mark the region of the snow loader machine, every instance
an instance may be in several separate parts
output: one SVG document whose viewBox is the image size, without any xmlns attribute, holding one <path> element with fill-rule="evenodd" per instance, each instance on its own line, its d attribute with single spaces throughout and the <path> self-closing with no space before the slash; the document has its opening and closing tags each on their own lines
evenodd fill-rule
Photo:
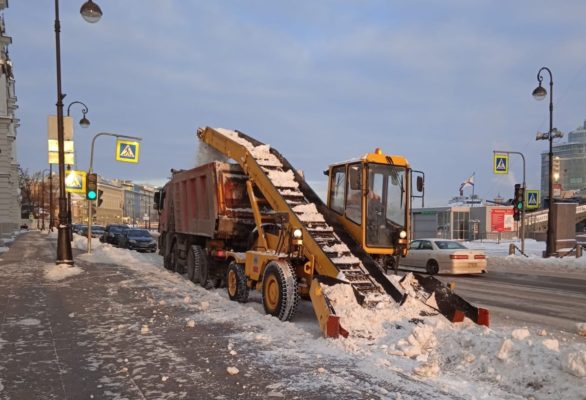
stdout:
<svg viewBox="0 0 586 400">
<path fill-rule="evenodd" d="M 186 268 L 188 278 L 207 287 L 224 279 L 229 297 L 232 301 L 247 302 L 250 290 L 260 290 L 265 312 L 287 322 L 294 316 L 299 299 L 310 299 L 322 332 L 327 337 L 349 336 L 342 325 L 331 300 L 325 292 L 334 285 L 350 285 L 358 303 L 363 307 L 374 308 L 380 301 L 394 301 L 402 305 L 409 293 L 425 303 L 432 297 L 429 305 L 453 322 L 461 321 L 466 317 L 479 324 L 488 325 L 488 311 L 471 305 L 433 277 L 414 274 L 415 279 L 392 281 L 386 274 L 389 267 L 397 269 L 399 257 L 407 253 L 409 240 L 411 188 L 411 171 L 405 157 L 384 155 L 379 149 L 358 159 L 332 165 L 326 172 L 329 177 L 328 201 L 325 205 L 303 178 L 279 152 L 241 132 L 219 128 L 204 127 L 197 130 L 197 138 L 226 158 L 234 160 L 238 165 L 215 162 L 187 171 L 175 172 L 170 182 L 155 197 L 155 206 L 161 214 L 159 247 L 167 268 L 183 273 Z M 216 171 L 203 180 L 192 177 L 195 172 L 201 175 L 202 167 Z M 228 197 L 241 199 L 231 208 L 226 206 Z M 202 205 L 213 212 L 204 212 L 208 219 L 202 220 Z M 200 201 L 191 211 L 180 209 Z M 207 231 L 200 229 L 203 223 L 208 227 Z"/>
</svg>

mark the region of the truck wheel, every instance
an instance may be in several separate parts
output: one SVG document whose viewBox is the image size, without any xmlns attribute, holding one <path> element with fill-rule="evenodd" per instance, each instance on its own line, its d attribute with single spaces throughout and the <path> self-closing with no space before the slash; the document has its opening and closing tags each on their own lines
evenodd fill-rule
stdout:
<svg viewBox="0 0 586 400">
<path fill-rule="evenodd" d="M 194 257 L 194 276 L 196 276 L 201 286 L 207 289 L 211 287 L 212 285 L 209 279 L 209 265 L 208 261 L 207 256 L 204 249 L 201 246 L 196 245 L 192 246 Z"/>
<path fill-rule="evenodd" d="M 226 278 L 227 284 L 227 289 L 230 300 L 239 302 L 244 303 L 247 301 L 249 293 L 249 289 L 247 285 L 247 278 L 244 271 L 244 266 L 235 262 L 231 262 L 229 265 Z"/>
<path fill-rule="evenodd" d="M 199 283 L 199 266 L 195 263 L 196 254 L 195 256 L 197 246 L 190 246 L 188 251 L 187 258 L 187 275 L 188 279 L 194 283 Z"/>
<path fill-rule="evenodd" d="M 175 269 L 175 261 L 176 263 L 175 253 L 176 241 L 174 240 L 171 245 L 170 251 L 169 251 L 168 255 L 164 257 L 164 267 L 169 270 L 174 271 Z"/>
<path fill-rule="evenodd" d="M 174 266 L 174 271 L 179 274 L 181 275 L 186 272 L 185 271 L 184 265 L 180 259 L 180 252 L 179 247 L 176 242 L 175 244 L 174 242 L 173 250 L 174 258 L 173 256 Z"/>
<path fill-rule="evenodd" d="M 283 321 L 291 320 L 295 314 L 298 301 L 298 289 L 296 273 L 291 265 L 284 261 L 273 261 L 268 263 L 263 274 L 262 295 L 263 305 L 266 313 L 277 317 Z"/>
</svg>

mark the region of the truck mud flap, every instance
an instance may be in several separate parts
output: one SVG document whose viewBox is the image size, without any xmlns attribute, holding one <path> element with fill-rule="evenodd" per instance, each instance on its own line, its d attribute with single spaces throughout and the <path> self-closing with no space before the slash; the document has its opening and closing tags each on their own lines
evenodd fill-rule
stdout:
<svg viewBox="0 0 586 400">
<path fill-rule="evenodd" d="M 452 322 L 462 322 L 465 316 L 479 325 L 489 326 L 489 310 L 474 306 L 452 291 L 449 287 L 433 276 L 424 276 L 419 274 L 413 273 L 413 280 L 408 281 L 409 274 L 400 280 L 401 285 L 406 286 L 410 284 L 415 291 L 420 293 L 423 291 L 423 300 L 420 296 L 416 296 L 426 304 L 436 309 L 449 320 Z M 435 300 L 435 305 L 431 299 L 432 296 Z"/>
<path fill-rule="evenodd" d="M 320 326 L 320 328 L 324 336 L 329 338 L 348 337 L 349 332 L 340 325 L 340 318 L 336 313 L 330 301 L 322 291 L 320 282 L 317 277 L 312 280 L 310 288 L 310 298 Z M 335 283 L 338 284 L 348 284 L 346 283 Z"/>
</svg>

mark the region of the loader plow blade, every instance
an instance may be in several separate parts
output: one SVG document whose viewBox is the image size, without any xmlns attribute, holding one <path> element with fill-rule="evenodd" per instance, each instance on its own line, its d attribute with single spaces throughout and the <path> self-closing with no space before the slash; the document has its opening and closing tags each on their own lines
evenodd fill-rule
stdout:
<svg viewBox="0 0 586 400">
<path fill-rule="evenodd" d="M 407 291 L 409 285 L 419 294 L 414 296 L 426 304 L 436 309 L 449 320 L 452 322 L 462 322 L 466 317 L 479 325 L 489 326 L 489 310 L 474 306 L 452 291 L 449 287 L 433 276 L 424 276 L 414 273 L 401 278 L 400 282 Z M 413 279 L 407 278 L 411 275 Z"/>
<path fill-rule="evenodd" d="M 329 338 L 348 337 L 349 332 L 340 325 L 340 318 L 336 313 L 331 303 L 321 288 L 320 283 L 316 277 L 312 281 L 310 289 L 310 298 L 320 326 L 320 328 L 324 336 Z"/>
</svg>

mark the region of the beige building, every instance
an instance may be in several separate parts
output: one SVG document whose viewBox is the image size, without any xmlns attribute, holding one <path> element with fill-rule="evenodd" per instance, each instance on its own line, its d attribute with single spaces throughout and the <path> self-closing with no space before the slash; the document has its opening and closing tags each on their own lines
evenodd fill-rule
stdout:
<svg viewBox="0 0 586 400">
<path fill-rule="evenodd" d="M 0 234 L 14 231 L 20 226 L 21 216 L 19 194 L 19 166 L 16 156 L 16 130 L 19 125 L 19 121 L 14 115 L 18 107 L 15 92 L 15 84 L 11 61 L 8 55 L 8 47 L 12 42 L 12 38 L 5 35 L 5 25 L 3 15 L 0 19 Z M 8 7 L 8 0 L 0 0 L 0 11 Z"/>
<path fill-rule="evenodd" d="M 92 212 L 94 224 L 104 225 L 113 224 L 125 224 L 139 227 L 154 228 L 158 227 L 158 213 L 153 208 L 153 198 L 156 190 L 154 186 L 138 184 L 125 180 L 108 180 L 98 176 L 98 193 L 100 201 L 92 202 L 94 208 Z M 88 202 L 83 195 L 73 195 L 72 200 L 72 223 L 88 223 Z"/>
<path fill-rule="evenodd" d="M 123 223 L 123 201 L 124 197 L 123 188 L 116 182 L 112 182 L 99 178 L 98 181 L 98 189 L 99 201 L 95 201 L 96 209 L 94 221 L 98 225 L 119 224 Z"/>
</svg>

